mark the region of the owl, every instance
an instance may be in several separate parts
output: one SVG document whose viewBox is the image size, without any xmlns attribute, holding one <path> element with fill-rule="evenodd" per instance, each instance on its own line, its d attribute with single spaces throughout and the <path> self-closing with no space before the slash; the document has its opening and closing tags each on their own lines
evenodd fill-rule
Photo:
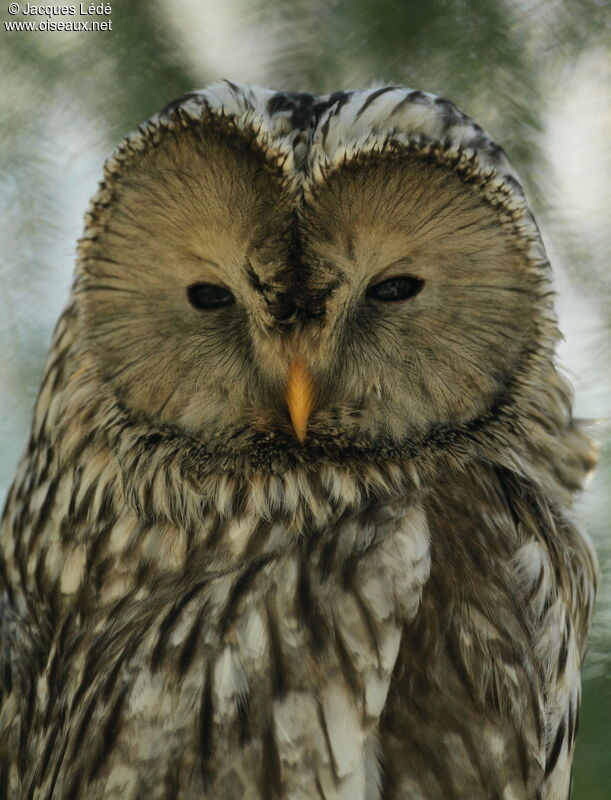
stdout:
<svg viewBox="0 0 611 800">
<path fill-rule="evenodd" d="M 580 668 L 591 617 L 597 568 L 590 542 L 575 521 L 572 502 L 593 462 L 592 447 L 572 417 L 570 389 L 553 364 L 557 333 L 547 256 L 523 190 L 502 149 L 450 102 L 430 94 L 392 86 L 313 97 L 224 82 L 175 100 L 124 140 L 105 165 L 104 178 L 86 216 L 71 297 L 58 323 L 34 413 L 31 435 L 4 511 L 0 555 L 0 796 L 11 798 L 61 799 L 392 800 L 563 800 L 568 797 L 580 699 Z"/>
</svg>

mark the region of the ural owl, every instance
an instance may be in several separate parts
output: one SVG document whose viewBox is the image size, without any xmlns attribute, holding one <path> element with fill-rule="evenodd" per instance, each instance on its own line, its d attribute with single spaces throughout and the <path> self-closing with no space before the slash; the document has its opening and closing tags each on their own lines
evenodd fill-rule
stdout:
<svg viewBox="0 0 611 800">
<path fill-rule="evenodd" d="M 55 331 L 27 448 L 5 508 L 0 565 L 0 794 L 13 798 L 179 798 L 520 799 L 568 797 L 579 706 L 580 668 L 592 610 L 597 565 L 590 544 L 573 519 L 572 501 L 593 461 L 589 443 L 571 417 L 569 389 L 554 367 L 555 325 L 548 260 L 521 186 L 501 148 L 450 103 L 427 93 L 391 87 L 321 96 L 275 92 L 226 82 L 176 100 L 122 142 L 106 164 L 104 179 L 87 215 L 71 299 Z"/>
</svg>

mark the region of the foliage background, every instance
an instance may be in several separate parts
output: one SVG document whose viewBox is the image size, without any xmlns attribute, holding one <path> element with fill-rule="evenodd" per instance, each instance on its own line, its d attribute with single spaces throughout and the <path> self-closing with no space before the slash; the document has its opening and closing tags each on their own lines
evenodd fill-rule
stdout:
<svg viewBox="0 0 611 800">
<path fill-rule="evenodd" d="M 83 212 L 101 174 L 102 161 L 120 137 L 175 96 L 221 78 L 257 82 L 277 88 L 318 92 L 383 83 L 401 84 L 445 95 L 478 121 L 505 147 L 524 179 L 555 267 L 561 327 L 566 336 L 559 355 L 575 386 L 577 415 L 593 419 L 592 430 L 601 445 L 601 464 L 594 481 L 580 502 L 581 514 L 598 547 L 604 577 L 584 679 L 584 702 L 574 775 L 576 800 L 603 800 L 609 797 L 611 709 L 611 547 L 607 531 L 611 508 L 611 410 L 611 273 L 608 267 L 611 236 L 611 8 L 606 0 L 359 0 L 119 0 L 112 4 L 111 32 L 7 32 L 2 23 L 9 19 L 4 0 L 0 10 L 0 403 L 0 496 L 4 495 L 27 435 L 31 412 L 52 327 L 66 299 Z"/>
</svg>

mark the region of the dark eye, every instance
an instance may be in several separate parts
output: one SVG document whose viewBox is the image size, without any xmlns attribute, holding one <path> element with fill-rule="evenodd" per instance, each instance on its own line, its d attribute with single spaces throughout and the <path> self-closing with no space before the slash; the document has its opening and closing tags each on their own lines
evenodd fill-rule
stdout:
<svg viewBox="0 0 611 800">
<path fill-rule="evenodd" d="M 227 289 L 223 287 L 215 285 L 203 283 L 199 283 L 188 287 L 187 294 L 189 301 L 193 307 L 203 310 L 214 310 L 232 305 L 235 301 L 234 295 Z"/>
<path fill-rule="evenodd" d="M 369 287 L 366 292 L 366 296 L 370 299 L 374 299 L 384 302 L 398 302 L 407 300 L 417 295 L 422 289 L 424 285 L 424 280 L 411 276 L 400 276 L 387 279 Z"/>
</svg>

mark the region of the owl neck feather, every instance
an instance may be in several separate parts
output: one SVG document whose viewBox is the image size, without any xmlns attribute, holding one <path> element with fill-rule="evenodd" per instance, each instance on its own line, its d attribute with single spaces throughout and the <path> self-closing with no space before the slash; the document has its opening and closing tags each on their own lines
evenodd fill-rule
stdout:
<svg viewBox="0 0 611 800">
<path fill-rule="evenodd" d="M 480 461 L 502 467 L 539 486 L 553 504 L 569 505 L 593 461 L 589 443 L 570 418 L 568 389 L 552 365 L 549 351 L 529 354 L 513 385 L 488 413 L 465 424 L 435 429 L 420 439 L 394 442 L 320 434 L 305 449 L 286 439 L 244 428 L 209 441 L 132 417 L 120 404 L 98 374 L 77 333 L 77 311 L 73 305 L 64 315 L 55 334 L 54 358 L 47 367 L 34 420 L 30 453 L 51 446 L 61 470 L 78 463 L 80 471 L 99 486 L 105 483 L 121 484 L 126 502 L 141 518 L 164 519 L 190 529 L 212 511 L 224 517 L 249 510 L 263 520 L 292 519 L 297 531 L 325 527 L 346 514 L 357 513 L 362 507 L 402 496 L 417 500 L 434 482 L 438 469 L 465 468 Z M 101 488 L 94 495 L 103 497 Z"/>
</svg>

